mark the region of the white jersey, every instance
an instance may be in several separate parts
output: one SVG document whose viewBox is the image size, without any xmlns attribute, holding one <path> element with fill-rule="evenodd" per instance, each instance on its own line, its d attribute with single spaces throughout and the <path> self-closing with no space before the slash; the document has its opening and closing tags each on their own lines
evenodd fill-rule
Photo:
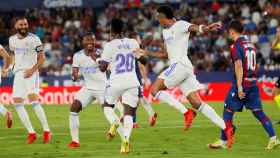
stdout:
<svg viewBox="0 0 280 158">
<path fill-rule="evenodd" d="M 192 24 L 182 20 L 176 22 L 170 27 L 165 29 L 164 28 L 162 32 L 164 41 L 167 51 L 168 55 L 168 59 L 169 59 L 171 64 L 175 63 L 180 62 L 186 65 L 187 66 L 192 68 L 192 64 L 187 55 L 188 53 L 188 46 L 190 33 L 188 30 L 188 29 Z"/>
<path fill-rule="evenodd" d="M 41 52 L 43 50 L 42 43 L 38 36 L 35 35 L 31 33 L 27 33 L 29 34 L 24 38 L 22 39 L 18 38 L 18 34 L 16 34 L 10 37 L 9 40 L 9 46 L 10 50 L 14 52 L 15 58 L 14 72 L 15 71 L 29 69 L 34 65 L 37 63 L 37 53 Z"/>
<path fill-rule="evenodd" d="M 91 57 L 86 55 L 84 50 L 82 50 L 74 54 L 72 67 L 76 67 L 80 69 L 79 70 L 84 79 L 84 87 L 88 89 L 104 91 L 106 86 L 106 74 L 100 71 L 98 63 L 91 58 Z"/>
<path fill-rule="evenodd" d="M 110 86 L 118 86 L 126 88 L 138 87 L 140 84 L 136 74 L 136 64 L 135 57 L 133 51 L 134 50 L 140 47 L 139 46 L 138 42 L 134 39 L 124 38 L 122 39 L 115 39 L 109 42 L 104 45 L 104 49 L 101 58 L 101 60 L 105 61 L 110 63 L 111 73 L 109 82 Z"/>
</svg>

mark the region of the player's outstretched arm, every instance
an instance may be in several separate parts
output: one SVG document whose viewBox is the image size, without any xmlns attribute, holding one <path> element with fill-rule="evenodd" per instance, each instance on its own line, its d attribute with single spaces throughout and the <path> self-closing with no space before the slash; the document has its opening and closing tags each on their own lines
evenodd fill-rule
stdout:
<svg viewBox="0 0 280 158">
<path fill-rule="evenodd" d="M 242 83 L 243 73 L 242 61 L 239 59 L 234 62 L 235 72 L 237 83 L 238 91 L 238 95 L 240 99 L 242 99 L 246 96 L 245 95 L 243 91 Z"/>
<path fill-rule="evenodd" d="M 2 75 L 3 77 L 7 77 L 8 75 L 9 65 L 10 67 L 11 62 L 11 58 L 10 56 L 4 48 L 0 48 L 0 55 L 3 59 L 4 60 L 4 64 L 2 70 Z"/>
<path fill-rule="evenodd" d="M 191 32 L 197 32 L 202 33 L 216 31 L 220 29 L 221 29 L 222 26 L 221 23 L 217 22 L 215 23 L 214 23 L 207 25 L 201 25 L 191 24 L 193 25 L 189 26 L 188 31 Z"/>
</svg>

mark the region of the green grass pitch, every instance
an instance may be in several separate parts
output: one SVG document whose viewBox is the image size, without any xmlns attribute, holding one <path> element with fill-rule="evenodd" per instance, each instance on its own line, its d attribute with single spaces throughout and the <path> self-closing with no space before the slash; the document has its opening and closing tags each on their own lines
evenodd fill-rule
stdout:
<svg viewBox="0 0 280 158">
<path fill-rule="evenodd" d="M 183 131 L 183 116 L 175 110 L 165 104 L 154 105 L 155 110 L 159 115 L 156 127 L 149 127 L 148 122 L 148 117 L 141 106 L 138 111 L 138 121 L 141 127 L 133 130 L 132 139 L 132 152 L 128 155 L 123 155 L 119 154 L 120 144 L 119 136 L 110 142 L 106 140 L 105 134 L 109 126 L 103 115 L 100 105 L 90 106 L 80 114 L 80 137 L 81 145 L 80 149 L 68 149 L 67 146 L 70 141 L 68 120 L 69 110 L 68 106 L 45 106 L 45 108 L 53 134 L 53 138 L 51 144 L 42 144 L 42 132 L 38 120 L 29 105 L 27 108 L 34 126 L 39 136 L 35 143 L 29 146 L 25 143 L 27 134 L 20 122 L 14 110 L 10 105 L 9 108 L 14 112 L 14 125 L 12 129 L 6 129 L 4 126 L 4 120 L 2 116 L 0 119 L 1 126 L 0 131 L 0 158 L 102 158 L 128 157 L 143 158 L 215 158 L 280 158 L 280 147 L 271 151 L 267 151 L 263 148 L 267 145 L 268 138 L 262 127 L 255 119 L 250 112 L 245 110 L 243 113 L 238 113 L 235 117 L 235 123 L 238 127 L 236 135 L 236 142 L 231 151 L 225 150 L 210 150 L 205 146 L 219 137 L 219 129 L 203 116 L 199 114 L 194 122 L 193 127 L 188 131 Z M 280 120 L 280 110 L 276 108 L 275 104 L 271 102 L 265 102 L 263 108 L 273 121 Z M 221 116 L 223 107 L 222 102 L 218 103 L 210 103 L 217 111 Z M 280 136 L 280 125 L 274 125 L 277 134 Z"/>
</svg>

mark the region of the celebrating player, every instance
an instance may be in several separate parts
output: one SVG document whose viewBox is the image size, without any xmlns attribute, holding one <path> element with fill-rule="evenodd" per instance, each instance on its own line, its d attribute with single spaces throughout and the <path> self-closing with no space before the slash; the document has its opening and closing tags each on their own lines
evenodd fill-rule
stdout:
<svg viewBox="0 0 280 158">
<path fill-rule="evenodd" d="M 160 6 L 157 11 L 158 13 L 157 18 L 160 24 L 160 25 L 164 27 L 163 31 L 162 31 L 166 49 L 161 52 L 150 52 L 138 49 L 140 50 L 135 52 L 139 54 L 143 53 L 149 56 L 163 58 L 168 58 L 171 64 L 158 78 L 153 85 L 152 91 L 152 95 L 161 101 L 165 102 L 173 106 L 177 109 L 184 114 L 185 120 L 185 129 L 189 129 L 196 114 L 192 109 L 186 109 L 184 105 L 177 100 L 166 92 L 164 90 L 174 87 L 178 86 L 180 88 L 184 95 L 186 95 L 188 100 L 192 106 L 203 114 L 222 129 L 224 130 L 228 138 L 228 147 L 231 147 L 232 143 L 233 128 L 229 125 L 226 125 L 222 118 L 217 114 L 213 108 L 206 103 L 202 101 L 197 91 L 201 89 L 201 85 L 197 80 L 194 74 L 192 64 L 187 55 L 188 49 L 188 43 L 190 32 L 195 32 L 202 33 L 210 31 L 214 31 L 220 28 L 220 25 L 216 23 L 211 24 L 207 26 L 203 25 L 199 25 L 192 24 L 186 21 L 180 20 L 178 21 L 174 18 L 173 11 L 169 6 Z"/>
<path fill-rule="evenodd" d="M 4 65 L 2 69 L 2 71 L 0 75 L 0 84 L 1 82 L 1 77 L 7 77 L 9 69 L 10 61 L 11 63 L 10 57 L 8 53 L 6 51 L 2 46 L 1 44 L 0 46 L 0 55 L 3 59 L 4 61 Z M 12 126 L 12 113 L 5 108 L 1 103 L 0 105 L 0 114 L 4 116 L 5 118 L 6 116 L 6 122 L 7 128 L 11 128 Z"/>
<path fill-rule="evenodd" d="M 27 19 L 24 17 L 20 17 L 16 20 L 15 27 L 17 33 L 9 38 L 9 45 L 14 61 L 14 65 L 13 70 L 14 74 L 13 93 L 13 99 L 15 106 L 15 108 L 21 121 L 27 130 L 29 134 L 27 143 L 29 144 L 33 143 L 36 139 L 36 133 L 31 124 L 27 111 L 25 110 L 24 103 L 26 97 L 32 105 L 33 109 L 34 110 L 42 125 L 44 131 L 43 136 L 43 143 L 48 143 L 51 139 L 51 135 L 49 127 L 45 113 L 42 107 L 39 102 L 39 88 L 40 84 L 39 79 L 39 69 L 43 64 L 45 59 L 45 55 L 43 51 L 43 47 L 39 37 L 33 34 L 28 32 L 29 27 Z"/>
<path fill-rule="evenodd" d="M 117 102 L 120 96 L 124 107 L 123 128 L 123 133 L 124 137 L 122 140 L 121 153 L 130 153 L 130 137 L 133 127 L 133 119 L 132 115 L 137 105 L 138 99 L 138 93 L 140 84 L 137 77 L 135 68 L 136 66 L 135 57 L 132 51 L 140 47 L 135 39 L 126 38 L 122 37 L 124 25 L 120 19 L 113 19 L 111 22 L 111 32 L 114 39 L 105 44 L 103 53 L 99 62 L 101 71 L 106 71 L 107 67 L 110 62 L 111 69 L 111 73 L 108 87 L 106 88 L 104 108 L 109 113 L 111 113 L 111 118 L 113 121 L 115 115 L 113 109 L 114 106 Z"/>
<path fill-rule="evenodd" d="M 79 73 L 80 72 L 84 79 L 84 85 L 76 95 L 74 100 L 70 108 L 70 114 L 69 118 L 70 130 L 72 141 L 68 146 L 71 148 L 75 148 L 80 146 L 79 139 L 79 112 L 92 102 L 94 99 L 98 99 L 99 104 L 104 104 L 104 95 L 106 84 L 106 74 L 99 70 L 99 66 L 96 60 L 99 56 L 95 48 L 95 39 L 94 34 L 89 32 L 83 36 L 83 40 L 82 41 L 84 49 L 83 49 L 76 53 L 73 58 L 72 71 L 72 80 L 77 82 L 80 78 Z"/>
<path fill-rule="evenodd" d="M 234 20 L 229 25 L 228 31 L 230 38 L 234 40 L 234 42 L 231 46 L 231 53 L 232 61 L 234 65 L 234 80 L 232 81 L 232 85 L 229 91 L 225 101 L 225 106 L 223 115 L 224 121 L 229 124 L 233 124 L 233 116 L 235 112 L 241 112 L 244 105 L 247 109 L 251 110 L 256 119 L 262 124 L 270 139 L 266 149 L 272 149 L 279 145 L 280 143 L 275 134 L 272 124 L 270 120 L 263 111 L 263 110 L 260 98 L 259 90 L 257 86 L 256 69 L 256 48 L 246 37 L 242 35 L 243 31 L 243 27 L 240 21 Z M 212 144 L 208 144 L 209 148 L 224 148 L 227 140 L 224 131 L 222 131 L 220 140 Z"/>
</svg>

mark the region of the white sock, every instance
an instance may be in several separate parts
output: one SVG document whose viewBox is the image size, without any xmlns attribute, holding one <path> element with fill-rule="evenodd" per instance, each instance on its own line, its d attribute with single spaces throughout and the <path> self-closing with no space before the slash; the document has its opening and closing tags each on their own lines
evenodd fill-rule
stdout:
<svg viewBox="0 0 280 158">
<path fill-rule="evenodd" d="M 114 123 L 115 123 L 119 122 L 117 121 L 115 115 L 116 117 L 116 115 L 112 107 L 104 107 L 104 114 L 106 118 L 111 125 Z"/>
<path fill-rule="evenodd" d="M 171 95 L 168 93 L 164 91 L 159 91 L 156 96 L 156 98 L 163 102 L 167 103 L 179 111 L 183 114 L 187 112 L 188 111 L 186 107 Z"/>
<path fill-rule="evenodd" d="M 207 104 L 203 102 L 198 110 L 203 114 L 214 123 L 220 127 L 220 128 L 224 130 L 226 127 L 224 120 L 218 115 L 212 107 Z"/>
<path fill-rule="evenodd" d="M 74 141 L 78 143 L 79 143 L 79 125 L 80 127 L 79 118 L 79 114 L 75 112 L 70 112 L 69 118 L 70 134 L 71 132 L 72 141 Z"/>
<path fill-rule="evenodd" d="M 155 114 L 153 113 L 155 113 L 153 109 L 151 104 L 150 104 L 146 98 L 143 97 L 141 98 L 140 99 L 141 104 L 148 114 L 150 118 L 151 117 Z"/>
<path fill-rule="evenodd" d="M 1 104 L 0 105 L 0 114 L 3 114 L 1 115 L 6 116 L 6 114 L 8 110 Z"/>
<path fill-rule="evenodd" d="M 40 104 L 41 103 L 32 103 L 33 109 L 39 120 L 40 121 L 44 131 L 50 131 L 48 123 L 45 112 L 44 111 L 44 110 Z"/>
<path fill-rule="evenodd" d="M 276 136 L 272 136 L 271 138 L 270 136 L 270 140 L 276 140 L 278 138 Z"/>
<path fill-rule="evenodd" d="M 29 133 L 36 133 L 33 128 L 27 112 L 23 105 L 19 104 L 20 105 L 15 105 L 15 108 L 21 121 L 26 129 L 27 129 Z"/>
<path fill-rule="evenodd" d="M 133 117 L 130 115 L 125 115 L 124 118 L 124 127 L 123 129 L 124 137 L 128 142 L 130 138 L 130 137 L 133 127 Z"/>
<path fill-rule="evenodd" d="M 119 118 L 114 111 L 112 107 L 104 107 L 104 114 L 106 118 L 110 124 L 110 125 L 114 124 L 114 123 L 119 125 L 118 129 L 117 130 L 117 131 L 123 141 L 124 137 L 123 132 L 123 127 L 120 123 L 120 119 Z"/>
<path fill-rule="evenodd" d="M 115 108 L 118 109 L 119 112 L 121 117 L 122 117 L 124 112 L 124 108 L 121 102 L 119 100 L 116 105 L 115 103 Z"/>
</svg>

